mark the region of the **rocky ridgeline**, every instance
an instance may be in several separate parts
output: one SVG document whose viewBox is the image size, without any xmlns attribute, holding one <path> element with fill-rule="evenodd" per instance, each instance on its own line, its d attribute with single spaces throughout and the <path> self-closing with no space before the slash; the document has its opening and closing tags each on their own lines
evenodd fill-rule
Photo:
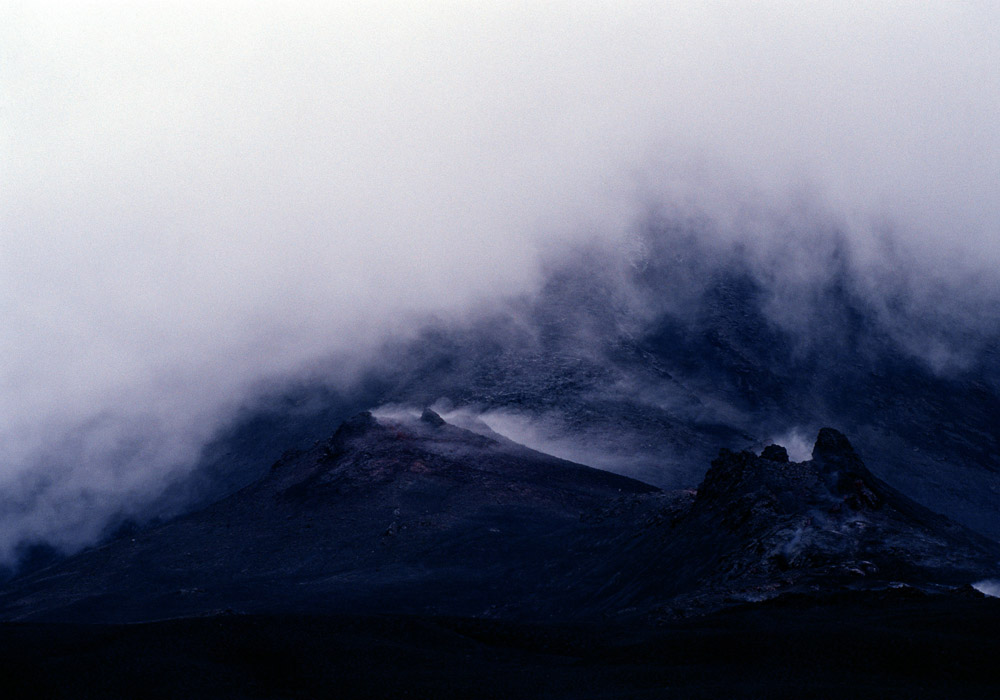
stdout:
<svg viewBox="0 0 1000 700">
<path fill-rule="evenodd" d="M 7 619 L 131 621 L 209 614 L 222 610 L 242 612 L 415 613 L 529 620 L 685 616 L 791 592 L 808 593 L 905 587 L 940 592 L 997 575 L 1000 546 L 916 504 L 871 474 L 842 433 L 827 428 L 819 432 L 811 461 L 791 462 L 784 448 L 772 444 L 761 453 L 721 451 L 697 490 L 665 492 L 642 482 L 535 452 L 480 426 L 457 427 L 428 409 L 420 415 L 377 416 L 364 412 L 343 423 L 333 436 L 307 450 L 287 452 L 261 480 L 201 511 L 115 541 L 13 581 L 0 595 L 0 614 Z"/>
</svg>

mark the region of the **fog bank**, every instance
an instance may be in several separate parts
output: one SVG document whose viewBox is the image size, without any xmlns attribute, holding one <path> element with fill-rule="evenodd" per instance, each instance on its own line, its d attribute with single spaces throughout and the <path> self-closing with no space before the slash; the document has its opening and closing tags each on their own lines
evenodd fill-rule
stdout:
<svg viewBox="0 0 1000 700">
<path fill-rule="evenodd" d="M 70 549 L 93 539 L 111 514 L 134 507 L 190 467 L 218 425 L 262 386 L 315 370 L 330 355 L 341 359 L 323 380 L 349 383 L 384 337 L 411 333 L 426 316 L 457 318 L 507 295 L 532 293 L 542 281 L 542 262 L 565 248 L 595 240 L 627 259 L 641 259 L 639 227 L 652 216 L 695 222 L 722 247 L 740 243 L 751 257 L 788 256 L 782 280 L 813 277 L 807 231 L 839 232 L 853 267 L 866 273 L 873 304 L 895 309 L 879 281 L 892 263 L 893 290 L 913 306 L 974 326 L 984 319 L 971 302 L 997 292 L 996 264 L 1000 261 L 1000 44 L 998 11 L 989 3 L 847 7 L 840 3 L 706 6 L 677 3 L 399 3 L 354 7 L 161 3 L 141 8 L 100 3 L 7 5 L 0 28 L 0 388 L 0 559 L 21 541 L 41 538 Z M 913 350 L 952 364 L 956 353 L 915 334 Z M 795 308 L 775 306 L 775 315 L 796 324 Z"/>
</svg>

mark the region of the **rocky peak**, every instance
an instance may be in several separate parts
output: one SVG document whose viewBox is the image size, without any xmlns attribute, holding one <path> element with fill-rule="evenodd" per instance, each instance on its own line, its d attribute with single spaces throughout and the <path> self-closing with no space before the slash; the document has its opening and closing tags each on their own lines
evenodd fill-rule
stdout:
<svg viewBox="0 0 1000 700">
<path fill-rule="evenodd" d="M 756 458 L 752 453 L 745 451 L 735 452 L 724 448 L 719 451 L 717 458 L 711 462 L 711 466 L 697 490 L 698 503 L 705 503 L 717 500 L 730 499 L 745 486 L 748 471 L 751 471 L 751 462 Z"/>
<path fill-rule="evenodd" d="M 865 510 L 881 507 L 884 501 L 878 481 L 863 463 L 846 436 L 833 428 L 822 428 L 819 433 L 813 451 L 813 461 L 823 473 L 826 482 L 831 491 L 844 498 L 844 502 L 854 510 Z"/>
<path fill-rule="evenodd" d="M 813 450 L 813 458 L 858 458 L 851 444 L 846 436 L 842 433 L 833 428 L 825 427 L 820 429 Z"/>
<path fill-rule="evenodd" d="M 728 596 L 739 590 L 754 595 L 766 595 L 823 580 L 827 584 L 883 587 L 903 580 L 911 584 L 948 585 L 971 579 L 995 566 L 997 546 L 924 509 L 873 475 L 841 432 L 826 427 L 818 434 L 812 460 L 791 463 L 783 447 L 771 444 L 761 454 L 722 450 L 702 481 L 691 509 L 677 521 L 673 538 L 697 542 L 714 557 L 703 572 L 699 586 L 725 591 Z"/>
<path fill-rule="evenodd" d="M 446 421 L 437 413 L 429 408 L 425 408 L 420 417 L 420 421 L 434 427 L 440 427 L 446 424 Z"/>
<path fill-rule="evenodd" d="M 786 448 L 780 445 L 773 444 L 764 448 L 760 456 L 764 459 L 775 462 L 781 463 L 785 463 L 789 462 L 789 457 Z"/>
<path fill-rule="evenodd" d="M 333 438 L 341 437 L 344 438 L 354 437 L 365 433 L 378 426 L 378 422 L 370 411 L 363 411 L 344 421 L 338 428 Z"/>
<path fill-rule="evenodd" d="M 758 526 L 766 526 L 769 515 L 803 515 L 818 509 L 827 512 L 873 510 L 881 507 L 885 501 L 882 485 L 865 466 L 843 434 L 831 428 L 822 428 L 817 438 L 812 460 L 791 463 L 785 448 L 779 445 L 768 445 L 759 456 L 748 451 L 736 452 L 722 449 L 698 489 L 698 507 L 727 513 L 727 519 L 745 523 L 748 518 L 736 517 L 742 511 L 752 512 Z"/>
</svg>

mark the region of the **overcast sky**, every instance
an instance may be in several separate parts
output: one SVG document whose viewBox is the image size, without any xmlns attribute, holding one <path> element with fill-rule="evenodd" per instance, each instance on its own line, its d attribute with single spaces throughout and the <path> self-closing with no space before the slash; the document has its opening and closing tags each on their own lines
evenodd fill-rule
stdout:
<svg viewBox="0 0 1000 700">
<path fill-rule="evenodd" d="M 592 236 L 622 243 L 651 202 L 714 217 L 739 234 L 767 238 L 767 231 L 740 225 L 746 206 L 777 208 L 805 197 L 842 224 L 863 257 L 873 231 L 891 227 L 905 244 L 941 269 L 992 274 L 1000 260 L 1000 18 L 995 3 L 619 2 L 341 3 L 239 5 L 211 3 L 0 3 L 0 489 L 34 481 L 54 444 L 71 444 L 72 462 L 54 476 L 65 495 L 85 491 L 109 502 L 154 487 L 164 473 L 190 459 L 221 417 L 260 379 L 295 372 L 332 351 L 363 347 L 386 332 L 403 331 L 417 312 L 459 313 L 479 300 L 533 288 L 541 256 Z M 134 456 L 114 469 L 108 455 L 124 451 Z M 143 445 L 122 446 L 142 431 Z"/>
</svg>

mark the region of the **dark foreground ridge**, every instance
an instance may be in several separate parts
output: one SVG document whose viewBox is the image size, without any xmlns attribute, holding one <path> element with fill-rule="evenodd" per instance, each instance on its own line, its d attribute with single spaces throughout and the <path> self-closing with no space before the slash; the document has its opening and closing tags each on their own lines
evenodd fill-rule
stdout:
<svg viewBox="0 0 1000 700">
<path fill-rule="evenodd" d="M 842 433 L 820 430 L 811 461 L 792 463 L 783 447 L 771 445 L 761 453 L 721 451 L 696 491 L 665 492 L 635 480 L 555 458 L 515 444 L 479 423 L 458 428 L 428 409 L 418 416 L 358 414 L 309 450 L 286 453 L 264 478 L 200 512 L 127 536 L 11 582 L 0 595 L 7 672 L 14 679 L 82 671 L 83 659 L 118 659 L 124 689 L 131 681 L 120 654 L 151 670 L 198 663 L 208 668 L 205 684 L 173 688 L 176 696 L 272 695 L 307 697 L 336 675 L 354 695 L 484 695 L 472 677 L 494 678 L 495 697 L 620 697 L 622 693 L 701 697 L 753 697 L 765 687 L 765 670 L 830 657 L 854 634 L 857 649 L 907 642 L 911 659 L 932 654 L 935 624 L 975 625 L 998 616 L 996 605 L 968 585 L 997 575 L 1000 545 L 925 509 L 872 475 Z M 971 630 L 947 643 L 969 661 L 958 672 L 971 697 L 998 679 L 984 666 L 982 644 L 996 652 L 995 639 Z M 853 657 L 841 659 L 844 679 L 860 679 L 884 694 L 902 674 Z M 824 697 L 804 674 L 785 676 L 789 695 Z M 948 673 L 924 669 L 922 690 L 933 689 Z M 742 689 L 727 682 L 724 674 L 746 674 L 756 664 Z M 56 642 L 67 653 L 50 659 L 43 649 Z M 896 630 L 892 611 L 914 616 Z M 762 663 L 756 639 L 773 655 Z"/>
</svg>

